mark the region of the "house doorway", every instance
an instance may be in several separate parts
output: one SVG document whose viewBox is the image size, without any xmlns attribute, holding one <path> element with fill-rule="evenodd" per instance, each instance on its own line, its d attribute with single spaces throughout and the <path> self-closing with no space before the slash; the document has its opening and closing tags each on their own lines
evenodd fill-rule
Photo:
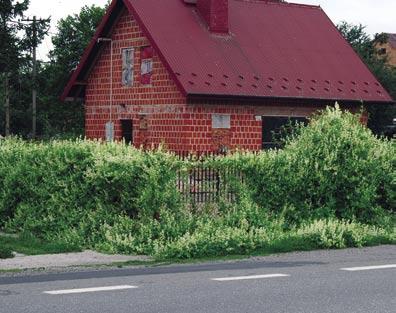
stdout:
<svg viewBox="0 0 396 313">
<path fill-rule="evenodd" d="M 128 120 L 121 120 L 121 124 L 122 138 L 125 142 L 127 144 L 133 144 L 133 121 L 130 119 L 126 119 Z"/>
<path fill-rule="evenodd" d="M 304 117 L 299 117 L 277 116 L 262 116 L 262 149 L 268 149 L 279 148 L 279 140 L 283 137 L 287 135 L 287 131 L 284 130 L 283 127 L 288 125 L 292 125 L 296 123 L 301 123 L 308 124 L 308 119 Z"/>
</svg>

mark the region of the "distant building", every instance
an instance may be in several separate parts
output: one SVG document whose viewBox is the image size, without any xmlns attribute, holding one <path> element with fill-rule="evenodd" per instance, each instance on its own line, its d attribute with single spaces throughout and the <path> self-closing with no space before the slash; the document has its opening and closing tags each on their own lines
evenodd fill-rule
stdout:
<svg viewBox="0 0 396 313">
<path fill-rule="evenodd" d="M 377 49 L 379 49 L 379 54 L 383 56 L 387 56 L 388 58 L 388 63 L 393 66 L 396 66 L 396 33 L 390 34 L 392 33 L 387 33 L 389 34 L 385 34 L 389 37 L 386 43 L 377 45 Z"/>
<path fill-rule="evenodd" d="M 171 150 L 179 153 L 190 152 L 214 152 L 240 148 L 255 151 L 272 146 L 271 132 L 290 120 L 303 121 L 317 111 L 338 101 L 342 107 L 358 113 L 363 105 L 381 105 L 392 103 L 392 99 L 338 31 L 320 6 L 287 3 L 279 0 L 161 0 L 113 0 L 103 20 L 63 93 L 62 100 L 79 99 L 85 103 L 85 133 L 88 138 L 121 139 L 138 147 L 156 146 L 162 143 Z"/>
</svg>

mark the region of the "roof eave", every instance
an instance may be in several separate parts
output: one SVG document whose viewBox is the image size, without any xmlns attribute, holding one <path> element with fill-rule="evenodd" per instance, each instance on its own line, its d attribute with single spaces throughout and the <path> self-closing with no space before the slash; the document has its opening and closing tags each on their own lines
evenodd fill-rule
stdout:
<svg viewBox="0 0 396 313">
<path fill-rule="evenodd" d="M 360 100 L 356 99 L 328 98 L 308 98 L 302 97 L 280 96 L 263 96 L 241 95 L 219 94 L 192 93 L 191 93 L 187 93 L 187 99 L 192 100 L 213 100 L 220 101 L 220 100 L 231 101 L 236 100 L 241 101 L 252 102 L 277 100 L 298 101 L 298 102 L 305 101 L 311 103 L 322 103 L 337 102 L 359 105 L 396 105 L 396 101 L 392 100 Z"/>
</svg>

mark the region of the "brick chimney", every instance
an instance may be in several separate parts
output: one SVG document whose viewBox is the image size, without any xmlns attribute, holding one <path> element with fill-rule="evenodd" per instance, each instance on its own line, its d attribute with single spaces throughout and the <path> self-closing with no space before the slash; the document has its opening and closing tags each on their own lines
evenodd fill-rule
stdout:
<svg viewBox="0 0 396 313">
<path fill-rule="evenodd" d="M 228 20 L 228 0 L 197 0 L 197 8 L 201 15 L 206 21 L 210 31 L 216 33 L 228 33 L 229 29 Z"/>
</svg>

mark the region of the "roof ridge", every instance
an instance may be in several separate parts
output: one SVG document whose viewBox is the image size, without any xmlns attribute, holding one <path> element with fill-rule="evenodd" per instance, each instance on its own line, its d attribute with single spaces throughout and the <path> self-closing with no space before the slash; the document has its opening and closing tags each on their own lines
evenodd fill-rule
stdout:
<svg viewBox="0 0 396 313">
<path fill-rule="evenodd" d="M 322 10 L 321 6 L 319 5 L 306 4 L 296 3 L 289 2 L 288 4 L 287 2 L 288 5 L 292 6 L 303 7 L 307 8 L 318 9 Z M 286 4 L 286 2 L 284 3 Z"/>
<path fill-rule="evenodd" d="M 320 5 L 316 5 L 306 4 L 296 3 L 284 1 L 280 2 L 282 1 L 264 0 L 233 0 L 236 1 L 250 3 L 260 3 L 268 5 L 281 5 L 286 6 L 301 7 L 306 8 L 321 9 L 321 7 Z"/>
</svg>

